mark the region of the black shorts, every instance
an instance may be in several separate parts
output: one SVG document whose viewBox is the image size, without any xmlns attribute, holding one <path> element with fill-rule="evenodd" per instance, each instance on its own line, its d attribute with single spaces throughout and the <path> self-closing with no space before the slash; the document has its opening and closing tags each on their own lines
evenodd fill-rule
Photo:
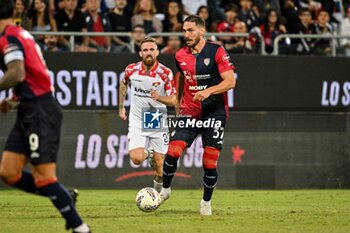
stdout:
<svg viewBox="0 0 350 233">
<path fill-rule="evenodd" d="M 60 137 L 60 130 L 62 122 L 62 112 L 61 108 L 57 102 L 50 93 L 32 100 L 21 102 L 18 107 L 16 122 L 7 140 L 4 150 L 25 154 L 29 159 L 31 164 L 35 165 L 45 163 L 56 162 L 59 147 Z"/>
<path fill-rule="evenodd" d="M 224 131 L 226 120 L 220 120 L 216 119 L 215 121 L 220 121 L 220 126 L 208 123 L 209 127 L 191 127 L 194 125 L 188 124 L 189 125 L 184 124 L 185 127 L 181 127 L 179 123 L 171 134 L 170 141 L 180 140 L 186 142 L 188 147 L 190 147 L 196 137 L 200 134 L 202 135 L 202 141 L 203 147 L 213 147 L 221 150 L 223 143 Z M 183 121 L 185 122 L 192 119 L 186 118 L 180 118 L 177 122 Z"/>
</svg>

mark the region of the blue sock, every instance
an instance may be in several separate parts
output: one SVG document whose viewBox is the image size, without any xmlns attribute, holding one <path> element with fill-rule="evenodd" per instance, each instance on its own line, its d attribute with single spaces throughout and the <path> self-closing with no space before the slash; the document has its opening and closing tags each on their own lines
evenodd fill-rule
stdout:
<svg viewBox="0 0 350 233">
<path fill-rule="evenodd" d="M 22 173 L 21 177 L 16 184 L 15 184 L 12 186 L 22 190 L 29 193 L 36 194 L 44 196 L 35 185 L 34 180 L 34 179 L 31 173 L 27 171 L 22 171 Z"/>
<path fill-rule="evenodd" d="M 60 182 L 56 182 L 40 188 L 38 188 L 41 192 L 42 193 L 49 197 L 50 199 L 61 214 L 66 220 L 71 228 L 75 228 L 81 225 L 83 222 L 77 211 L 75 207 L 71 196 L 64 186 L 59 183 Z"/>
<path fill-rule="evenodd" d="M 168 155 L 166 155 L 163 166 L 163 187 L 165 188 L 169 188 L 171 185 L 172 180 L 176 172 L 177 168 L 177 164 L 178 158 L 175 158 Z"/>
<path fill-rule="evenodd" d="M 212 196 L 212 194 L 216 185 L 218 177 L 218 174 L 216 169 L 208 169 L 204 168 L 204 174 L 203 181 L 204 189 L 203 200 L 206 201 L 210 201 Z"/>
</svg>

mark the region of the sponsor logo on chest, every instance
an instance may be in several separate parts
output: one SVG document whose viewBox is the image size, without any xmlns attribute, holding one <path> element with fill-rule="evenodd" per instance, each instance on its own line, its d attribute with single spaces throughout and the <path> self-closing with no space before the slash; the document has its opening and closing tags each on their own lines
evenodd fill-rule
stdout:
<svg viewBox="0 0 350 233">
<path fill-rule="evenodd" d="M 189 90 L 202 90 L 206 89 L 208 85 L 204 85 L 200 86 L 189 86 Z"/>
</svg>

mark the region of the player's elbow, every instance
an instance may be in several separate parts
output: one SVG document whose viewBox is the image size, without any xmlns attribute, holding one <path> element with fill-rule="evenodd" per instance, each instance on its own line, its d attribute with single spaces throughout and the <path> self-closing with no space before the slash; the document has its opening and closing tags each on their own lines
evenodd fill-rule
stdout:
<svg viewBox="0 0 350 233">
<path fill-rule="evenodd" d="M 24 82 L 25 78 L 25 74 L 24 71 L 17 74 L 17 81 L 19 85 L 21 83 Z"/>
<path fill-rule="evenodd" d="M 20 84 L 20 83 L 24 82 L 25 78 L 25 70 L 23 61 L 18 60 L 17 62 L 17 60 L 12 62 L 8 65 L 8 72 L 7 70 L 8 76 L 9 76 L 13 78 L 14 81 L 15 79 L 16 84 Z"/>
</svg>

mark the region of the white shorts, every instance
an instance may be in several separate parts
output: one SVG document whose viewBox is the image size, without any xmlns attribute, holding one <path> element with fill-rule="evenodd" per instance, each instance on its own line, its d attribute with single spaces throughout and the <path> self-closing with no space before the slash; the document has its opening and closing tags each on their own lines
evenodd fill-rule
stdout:
<svg viewBox="0 0 350 233">
<path fill-rule="evenodd" d="M 156 152 L 163 154 L 166 154 L 167 152 L 169 140 L 169 134 L 165 132 L 160 132 L 156 134 L 153 134 L 149 136 L 142 135 L 140 132 L 134 131 L 132 131 L 128 133 L 128 151 L 138 148 L 152 149 Z"/>
</svg>

